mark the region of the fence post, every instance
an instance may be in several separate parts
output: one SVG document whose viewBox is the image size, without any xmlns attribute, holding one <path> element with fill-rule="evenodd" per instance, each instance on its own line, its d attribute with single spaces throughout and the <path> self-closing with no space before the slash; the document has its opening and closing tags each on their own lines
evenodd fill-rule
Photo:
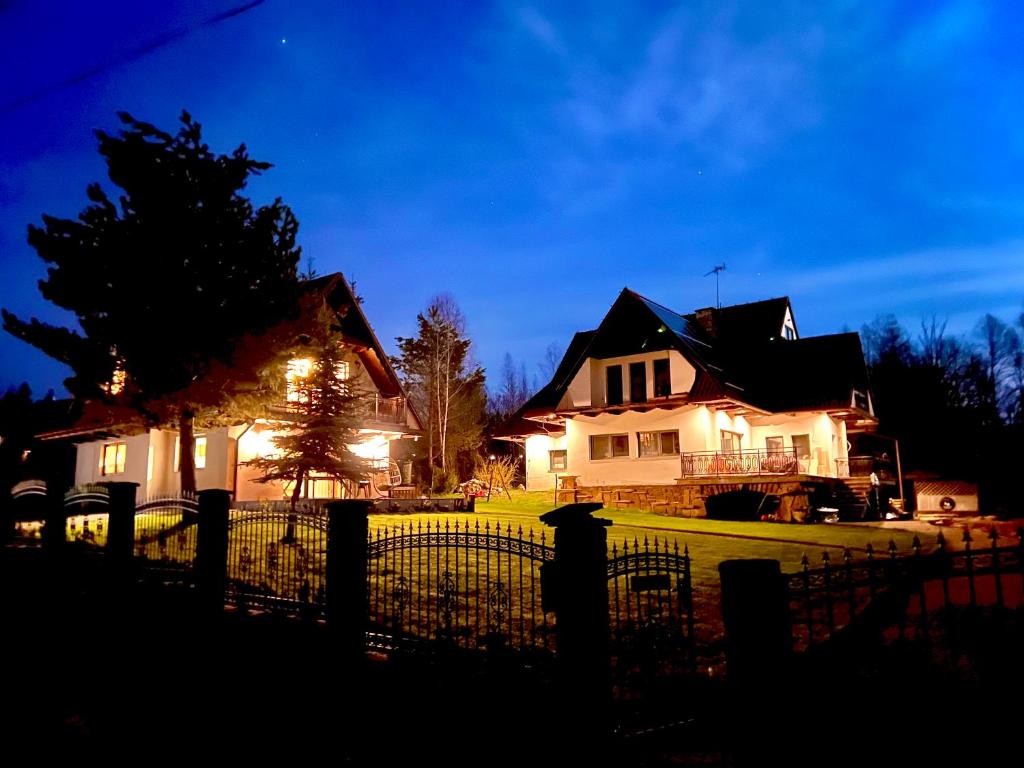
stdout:
<svg viewBox="0 0 1024 768">
<path fill-rule="evenodd" d="M 11 493 L 11 489 L 0 487 L 0 546 L 4 546 L 10 543 L 13 539 L 15 527 L 15 500 Z"/>
<path fill-rule="evenodd" d="M 226 490 L 212 489 L 198 492 L 198 521 L 195 564 L 196 582 L 200 609 L 204 617 L 214 619 L 223 612 L 225 596 L 228 550 L 228 527 L 230 500 L 230 492 Z"/>
<path fill-rule="evenodd" d="M 134 545 L 135 527 L 136 495 L 139 484 L 132 482 L 106 482 L 100 484 L 108 490 L 108 533 L 105 554 L 112 569 L 122 569 L 132 562 Z"/>
<path fill-rule="evenodd" d="M 48 484 L 46 500 L 45 522 L 41 534 L 41 543 L 49 558 L 56 559 L 64 552 L 66 537 L 66 513 L 64 503 L 64 489 L 54 484 L 51 488 Z"/>
<path fill-rule="evenodd" d="M 750 729 L 750 733 L 738 740 L 735 756 L 737 765 L 758 764 L 766 757 L 766 748 L 773 743 L 769 725 L 770 719 L 764 717 L 765 702 L 787 700 L 783 693 L 792 649 L 792 631 L 790 623 L 787 585 L 778 561 L 769 559 L 725 560 L 719 564 L 722 610 L 726 636 L 726 649 L 729 683 L 734 693 L 737 720 Z"/>
<path fill-rule="evenodd" d="M 327 579 L 326 610 L 328 628 L 339 648 L 343 662 L 358 665 L 365 656 L 366 632 L 368 621 L 367 578 L 368 546 L 368 514 L 374 502 L 365 498 L 327 502 L 328 526 L 326 575 Z"/>
<path fill-rule="evenodd" d="M 599 503 L 572 503 L 546 513 L 539 520 L 554 528 L 554 561 L 544 566 L 547 572 L 542 579 L 542 596 L 545 606 L 550 606 L 556 614 L 555 632 L 558 667 L 566 709 L 574 723 L 589 733 L 608 722 L 610 691 L 609 618 L 607 563 L 607 527 L 611 525 L 611 520 L 593 517 L 592 513 L 604 507 Z"/>
</svg>

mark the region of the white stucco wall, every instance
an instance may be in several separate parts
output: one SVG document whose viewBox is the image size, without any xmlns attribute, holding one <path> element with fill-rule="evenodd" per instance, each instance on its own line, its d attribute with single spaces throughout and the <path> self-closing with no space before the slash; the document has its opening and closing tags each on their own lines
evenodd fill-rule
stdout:
<svg viewBox="0 0 1024 768">
<path fill-rule="evenodd" d="M 566 436 L 568 465 L 565 474 L 577 475 L 579 484 L 589 486 L 633 484 L 672 484 L 680 475 L 680 459 L 678 455 L 639 457 L 637 432 L 675 430 L 679 432 L 681 451 L 705 450 L 707 439 L 707 409 L 691 407 L 671 410 L 654 410 L 642 413 L 604 414 L 593 417 L 578 417 L 568 421 Z M 590 439 L 591 435 L 620 434 L 628 434 L 630 456 L 596 460 L 590 459 Z"/>
<path fill-rule="evenodd" d="M 592 404 L 592 372 L 595 367 L 595 361 L 589 358 L 580 367 L 559 403 L 559 408 L 571 409 L 575 407 L 588 406 Z"/>
<path fill-rule="evenodd" d="M 555 474 L 566 475 L 576 474 L 569 464 L 566 469 L 556 472 L 550 471 L 550 459 L 549 452 L 553 450 L 566 450 L 566 435 L 554 437 L 546 435 L 534 435 L 528 437 L 525 442 L 526 470 L 526 484 L 527 490 L 554 490 Z"/>
<path fill-rule="evenodd" d="M 75 484 L 79 485 L 103 482 L 134 482 L 140 484 L 137 493 L 141 496 L 146 494 L 150 434 L 145 433 L 135 436 L 82 443 L 77 446 Z M 125 442 L 126 446 L 124 471 L 116 474 L 104 475 L 99 471 L 103 445 Z"/>
</svg>

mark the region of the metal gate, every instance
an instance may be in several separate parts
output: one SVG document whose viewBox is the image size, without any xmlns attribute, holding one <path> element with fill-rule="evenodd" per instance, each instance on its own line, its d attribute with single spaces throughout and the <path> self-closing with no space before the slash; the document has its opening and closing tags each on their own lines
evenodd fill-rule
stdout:
<svg viewBox="0 0 1024 768">
<path fill-rule="evenodd" d="M 543 653 L 554 649 L 553 620 L 542 608 L 540 566 L 554 559 L 554 549 L 547 545 L 545 535 L 506 525 L 464 521 L 428 521 L 379 528 L 370 535 L 368 557 L 368 588 L 372 642 L 380 647 L 422 649 L 442 647 L 491 652 L 505 649 Z"/>
<path fill-rule="evenodd" d="M 641 544 L 635 537 L 631 545 L 627 539 L 620 547 L 614 542 L 607 565 L 613 690 L 617 698 L 641 698 L 650 694 L 652 686 L 692 672 L 695 667 L 693 602 L 690 557 L 686 546 L 681 553 L 677 542 L 645 538 Z"/>
<path fill-rule="evenodd" d="M 233 509 L 229 512 L 227 568 L 227 600 L 235 604 L 289 613 L 299 613 L 314 618 L 322 614 L 326 601 L 327 513 L 322 507 L 309 504 L 298 504 L 293 514 L 288 504 L 265 503 L 255 509 Z"/>
</svg>

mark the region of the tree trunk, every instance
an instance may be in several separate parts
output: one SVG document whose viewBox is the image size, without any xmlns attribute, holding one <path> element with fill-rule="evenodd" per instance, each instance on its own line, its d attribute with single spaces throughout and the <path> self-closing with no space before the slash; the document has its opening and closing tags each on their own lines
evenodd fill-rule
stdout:
<svg viewBox="0 0 1024 768">
<path fill-rule="evenodd" d="M 290 502 L 290 513 L 287 520 L 286 532 L 280 543 L 290 544 L 295 542 L 295 528 L 297 520 L 296 506 L 301 495 L 302 485 L 306 473 L 304 469 L 300 469 L 297 474 L 295 483 Z"/>
<path fill-rule="evenodd" d="M 194 443 L 194 414 L 189 408 L 183 408 L 179 422 L 179 463 L 181 492 L 193 494 L 196 492 L 196 483 L 194 454 L 195 450 Z"/>
</svg>

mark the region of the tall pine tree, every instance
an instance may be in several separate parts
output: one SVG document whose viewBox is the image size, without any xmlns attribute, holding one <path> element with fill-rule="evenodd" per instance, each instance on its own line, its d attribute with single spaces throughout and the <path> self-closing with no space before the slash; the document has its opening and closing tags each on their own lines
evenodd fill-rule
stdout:
<svg viewBox="0 0 1024 768">
<path fill-rule="evenodd" d="M 44 298 L 76 316 L 78 328 L 55 326 L 3 312 L 4 329 L 73 369 L 65 385 L 77 398 L 108 401 L 137 410 L 144 426 L 174 426 L 180 430 L 182 490 L 195 490 L 194 426 L 250 418 L 245 412 L 270 376 L 264 356 L 238 354 L 246 337 L 261 334 L 297 312 L 297 221 L 280 199 L 257 209 L 243 193 L 248 178 L 271 167 L 250 157 L 242 144 L 229 155 L 217 155 L 202 141 L 200 124 L 183 111 L 179 131 L 173 135 L 121 112 L 123 128 L 117 136 L 98 131 L 99 151 L 106 161 L 110 181 L 122 191 L 113 201 L 97 183 L 88 187 L 89 204 L 75 220 L 44 216 L 42 227 L 29 226 L 29 243 L 49 266 L 47 277 L 38 284 Z"/>
</svg>

